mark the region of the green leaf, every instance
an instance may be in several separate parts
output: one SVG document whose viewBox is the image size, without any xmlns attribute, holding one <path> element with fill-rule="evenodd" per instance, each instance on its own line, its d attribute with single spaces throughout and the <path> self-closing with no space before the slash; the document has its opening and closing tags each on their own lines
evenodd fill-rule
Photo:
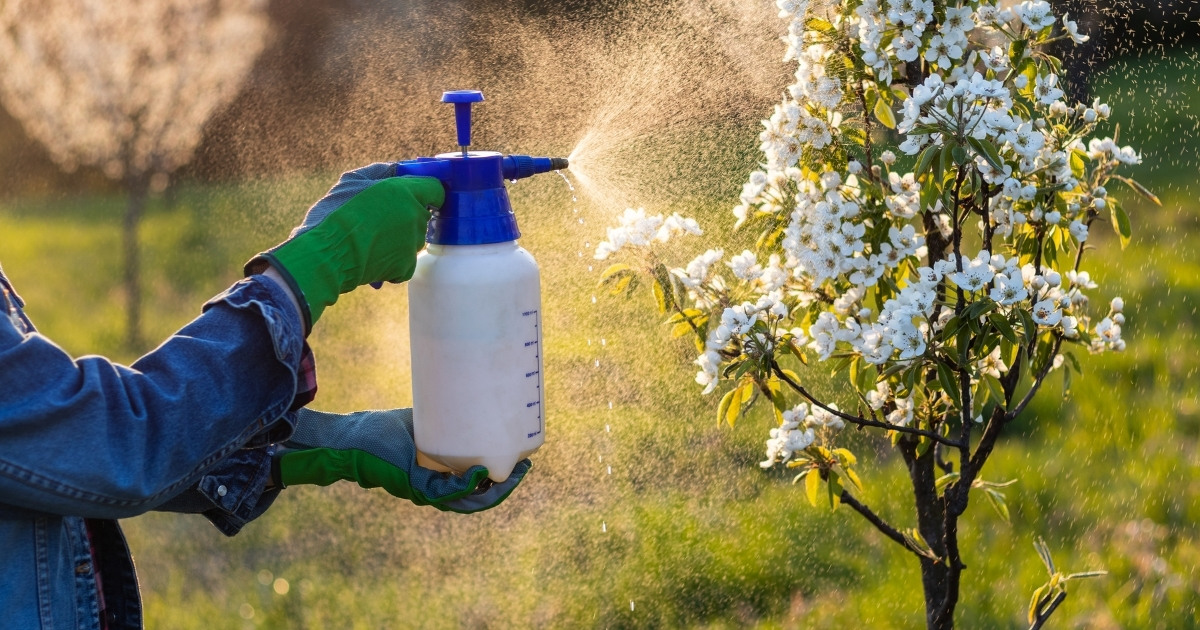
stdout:
<svg viewBox="0 0 1200 630">
<path fill-rule="evenodd" d="M 858 479 L 858 474 L 848 467 L 846 470 L 846 476 L 850 478 L 850 483 L 853 483 L 855 488 L 857 488 L 859 492 L 863 492 L 863 488 L 862 479 Z"/>
<path fill-rule="evenodd" d="M 604 270 L 601 275 L 601 278 L 598 284 L 602 284 L 612 280 L 619 274 L 632 273 L 633 271 L 629 264 L 621 263 L 616 263 Z"/>
<path fill-rule="evenodd" d="M 810 17 L 807 23 L 807 29 L 827 33 L 831 33 L 835 32 L 833 25 L 828 21 L 819 17 Z"/>
<path fill-rule="evenodd" d="M 1084 160 L 1084 152 L 1077 150 L 1072 150 L 1070 156 L 1070 166 L 1072 173 L 1072 175 L 1078 179 L 1083 179 L 1086 171 L 1086 166 Z"/>
<path fill-rule="evenodd" d="M 1018 340 L 1016 334 L 1006 317 L 998 312 L 994 312 L 988 315 L 990 323 L 1004 336 L 1004 338 L 1013 344 L 1017 344 Z"/>
<path fill-rule="evenodd" d="M 927 172 L 931 169 L 934 157 L 938 154 L 937 149 L 934 145 L 927 146 L 919 153 L 914 171 L 915 175 L 918 177 Z"/>
<path fill-rule="evenodd" d="M 840 477 L 836 471 L 832 469 L 828 471 L 827 486 L 827 497 L 831 510 L 836 510 L 840 503 L 840 495 L 843 489 L 842 485 L 840 481 Z"/>
<path fill-rule="evenodd" d="M 842 465 L 848 467 L 857 464 L 857 459 L 851 451 L 845 448 L 838 448 L 833 451 L 834 455 Z"/>
<path fill-rule="evenodd" d="M 1156 205 L 1161 207 L 1162 205 L 1160 199 L 1144 186 L 1138 182 L 1130 178 L 1119 176 L 1114 176 L 1119 180 L 1127 184 L 1142 196 Z"/>
<path fill-rule="evenodd" d="M 995 169 L 999 171 L 1003 171 L 1003 162 L 996 147 L 989 141 L 985 139 L 981 140 L 968 136 L 967 141 L 975 150 L 977 154 L 981 156 Z"/>
<path fill-rule="evenodd" d="M 625 292 L 631 292 L 637 286 L 636 277 L 632 272 L 628 273 L 620 274 L 610 291 L 611 294 L 616 295 Z"/>
<path fill-rule="evenodd" d="M 813 468 L 805 478 L 805 489 L 808 500 L 813 507 L 817 507 L 817 502 L 821 479 L 817 470 Z"/>
<path fill-rule="evenodd" d="M 1036 618 L 1040 602 L 1049 589 L 1049 584 L 1044 584 L 1034 592 L 1030 602 L 1030 606 L 1028 614 L 1028 620 L 1032 625 Z"/>
<path fill-rule="evenodd" d="M 1027 40 L 1019 39 L 1011 42 L 1009 49 L 1010 61 L 1012 66 L 1017 66 L 1022 60 L 1028 44 Z"/>
<path fill-rule="evenodd" d="M 1048 546 L 1043 538 L 1039 537 L 1034 543 L 1035 549 L 1039 555 L 1047 569 L 1048 573 L 1052 575 L 1057 572 L 1053 561 L 1050 554 Z"/>
<path fill-rule="evenodd" d="M 745 382 L 738 387 L 732 392 L 733 396 L 725 412 L 724 419 L 729 426 L 733 428 L 742 411 L 742 406 L 752 398 L 753 394 L 753 384 L 749 382 Z"/>
<path fill-rule="evenodd" d="M 985 494 L 990 504 L 1003 520 L 1010 522 L 1010 515 L 1004 495 L 996 489 L 985 489 Z"/>
<path fill-rule="evenodd" d="M 967 162 L 968 156 L 966 150 L 962 147 L 954 144 L 951 153 L 953 160 L 956 165 L 963 165 Z"/>
<path fill-rule="evenodd" d="M 1123 249 L 1127 246 L 1131 237 L 1131 229 L 1129 219 L 1123 208 L 1118 204 L 1113 201 L 1108 204 L 1111 209 L 1111 218 L 1114 229 L 1120 237 L 1121 247 Z"/>
<path fill-rule="evenodd" d="M 1108 575 L 1108 571 L 1104 570 L 1097 570 L 1093 571 L 1089 571 L 1069 574 L 1063 579 L 1067 580 L 1083 578 L 1099 577 Z"/>
<path fill-rule="evenodd" d="M 667 301 L 665 292 L 657 276 L 652 283 L 652 288 L 657 307 L 660 313 L 665 313 L 667 310 Z"/>
<path fill-rule="evenodd" d="M 935 482 L 935 489 L 939 495 L 943 494 L 946 488 L 952 483 L 958 480 L 962 475 L 958 472 L 952 472 L 939 477 Z"/>
<path fill-rule="evenodd" d="M 717 420 L 719 425 L 725 418 L 729 409 L 734 401 L 737 390 L 736 389 L 728 392 L 723 396 L 718 408 Z"/>
<path fill-rule="evenodd" d="M 895 129 L 897 122 L 893 111 L 883 98 L 877 100 L 874 109 L 874 115 L 883 125 L 889 129 Z"/>
<path fill-rule="evenodd" d="M 958 407 L 962 407 L 961 395 L 952 370 L 946 365 L 939 361 L 937 365 L 938 379 L 943 389 L 951 398 Z"/>
</svg>

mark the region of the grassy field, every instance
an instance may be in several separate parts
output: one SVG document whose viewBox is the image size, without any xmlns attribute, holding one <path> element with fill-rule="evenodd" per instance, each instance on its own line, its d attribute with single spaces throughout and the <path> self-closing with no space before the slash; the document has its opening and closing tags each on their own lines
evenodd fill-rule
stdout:
<svg viewBox="0 0 1200 630">
<path fill-rule="evenodd" d="M 542 264 L 547 328 L 548 437 L 529 478 L 506 504 L 473 518 L 422 509 L 353 486 L 290 489 L 264 517 L 230 540 L 198 518 L 154 513 L 128 522 L 152 628 L 616 627 L 912 628 L 922 624 L 918 570 L 908 555 L 849 512 L 811 509 L 787 475 L 758 470 L 769 419 L 755 415 L 731 430 L 713 422 L 715 400 L 698 396 L 689 349 L 667 343 L 644 295 L 630 302 L 595 293 L 589 251 L 611 218 L 584 203 L 574 204 L 560 179 L 549 177 L 518 183 L 512 191 L 528 247 Z M 962 526 L 967 571 L 959 620 L 963 628 L 1022 628 L 1029 594 L 1046 579 L 1031 542 L 1045 536 L 1059 565 L 1069 571 L 1107 569 L 1109 576 L 1073 586 L 1054 627 L 1103 628 L 1200 628 L 1200 476 L 1196 341 L 1200 295 L 1199 106 L 1194 99 L 1200 67 L 1194 49 L 1165 58 L 1122 62 L 1095 77 L 1094 86 L 1120 119 L 1122 140 L 1143 149 L 1146 159 L 1134 176 L 1160 193 L 1164 205 L 1131 204 L 1136 237 L 1124 252 L 1100 226 L 1092 229 L 1101 250 L 1087 265 L 1104 287 L 1127 300 L 1127 353 L 1081 358 L 1086 373 L 1064 401 L 1056 378 L 984 471 L 989 480 L 1020 480 L 1008 490 L 1011 524 L 977 501 Z M 0 205 L 0 261 L 26 299 L 35 324 L 70 351 L 133 359 L 120 348 L 118 198 L 23 199 Z M 144 225 L 148 337 L 161 339 L 197 313 L 203 301 L 236 279 L 245 257 L 277 241 L 332 178 L 316 177 L 221 186 L 183 185 L 170 202 L 156 199 Z M 402 406 L 410 401 L 404 288 L 353 292 L 328 311 L 314 337 L 322 390 L 315 407 L 332 411 Z M 898 526 L 912 526 L 911 503 L 895 457 L 885 448 L 861 449 L 866 501 Z M 679 204 L 714 229 L 728 222 L 726 203 Z M 1117 184 L 1111 193 L 1133 197 Z"/>
</svg>

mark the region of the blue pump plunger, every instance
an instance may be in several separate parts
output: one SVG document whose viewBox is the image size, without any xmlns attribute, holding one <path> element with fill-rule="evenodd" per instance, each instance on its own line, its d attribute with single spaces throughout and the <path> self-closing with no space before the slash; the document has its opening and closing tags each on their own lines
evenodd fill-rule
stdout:
<svg viewBox="0 0 1200 630">
<path fill-rule="evenodd" d="M 461 151 L 403 161 L 396 163 L 396 176 L 431 176 L 440 180 L 446 192 L 445 202 L 440 209 L 434 212 L 428 225 L 427 243 L 450 245 L 472 245 L 515 241 L 520 235 L 503 180 L 513 180 L 568 167 L 567 158 L 535 157 L 524 155 L 503 155 L 497 152 L 467 150 L 471 143 L 471 104 L 485 100 L 480 90 L 445 91 L 441 102 L 454 104 L 457 138 Z"/>
</svg>

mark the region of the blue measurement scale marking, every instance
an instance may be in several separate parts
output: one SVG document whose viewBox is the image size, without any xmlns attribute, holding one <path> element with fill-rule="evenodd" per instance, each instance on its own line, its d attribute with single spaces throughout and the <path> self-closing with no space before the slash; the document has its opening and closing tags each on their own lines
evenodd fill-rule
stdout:
<svg viewBox="0 0 1200 630">
<path fill-rule="evenodd" d="M 526 378 L 534 378 L 537 392 L 537 399 L 526 404 L 527 408 L 537 407 L 538 419 L 538 430 L 527 434 L 527 438 L 532 438 L 542 433 L 544 428 L 543 413 L 541 403 L 540 370 L 540 347 L 539 343 L 540 317 L 539 309 L 522 312 L 523 317 L 533 317 L 534 339 L 524 343 L 525 347 L 534 347 L 534 370 L 525 373 Z"/>
</svg>

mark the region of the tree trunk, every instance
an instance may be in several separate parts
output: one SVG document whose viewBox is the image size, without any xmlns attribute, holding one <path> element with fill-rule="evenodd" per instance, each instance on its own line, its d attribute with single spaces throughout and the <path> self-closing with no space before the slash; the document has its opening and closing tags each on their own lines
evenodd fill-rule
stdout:
<svg viewBox="0 0 1200 630">
<path fill-rule="evenodd" d="M 951 585 L 948 574 L 945 520 L 945 501 L 937 495 L 936 486 L 935 449 L 931 447 L 919 455 L 916 440 L 904 439 L 900 445 L 913 487 L 915 504 L 918 518 L 918 530 L 938 561 L 923 557 L 920 561 L 927 625 L 930 630 L 949 630 L 953 628 L 953 610 L 943 612 L 943 604 L 948 601 L 956 601 L 957 597 L 948 600 L 947 595 Z"/>
<path fill-rule="evenodd" d="M 142 351 L 145 345 L 142 333 L 141 311 L 140 260 L 138 241 L 138 229 L 148 195 L 148 178 L 143 175 L 130 175 L 124 180 L 128 198 L 123 222 L 122 239 L 124 258 L 123 282 L 126 301 L 126 347 L 133 351 Z"/>
</svg>

